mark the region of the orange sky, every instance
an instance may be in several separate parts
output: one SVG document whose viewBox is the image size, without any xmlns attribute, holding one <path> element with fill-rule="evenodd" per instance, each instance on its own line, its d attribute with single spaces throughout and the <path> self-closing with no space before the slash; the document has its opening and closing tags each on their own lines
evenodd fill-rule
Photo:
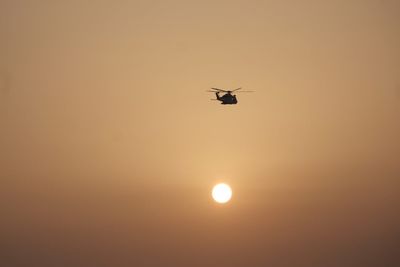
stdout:
<svg viewBox="0 0 400 267">
<path fill-rule="evenodd" d="M 400 116 L 400 2 L 395 0 L 355 0 L 319 1 L 315 0 L 225 1 L 55 1 L 1 0 L 0 5 L 0 207 L 1 214 L 0 227 L 1 266 L 220 266 L 324 266 L 395 266 L 399 238 Z M 241 87 L 256 93 L 238 95 L 239 105 L 223 106 L 211 99 L 213 94 L 204 92 L 211 87 L 234 88 Z M 215 205 L 210 198 L 211 187 L 220 180 L 229 183 L 234 191 L 233 200 L 225 206 Z"/>
</svg>

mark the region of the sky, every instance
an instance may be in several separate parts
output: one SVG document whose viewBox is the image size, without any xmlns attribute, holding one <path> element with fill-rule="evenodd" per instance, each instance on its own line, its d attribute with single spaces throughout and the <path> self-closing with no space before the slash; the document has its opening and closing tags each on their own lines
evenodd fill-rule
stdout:
<svg viewBox="0 0 400 267">
<path fill-rule="evenodd" d="M 179 0 L 131 1 L 58 1 L 0 0 L 0 264 L 6 266 L 176 266 L 370 267 L 399 265 L 400 216 L 398 211 L 400 200 L 400 3 L 396 0 L 349 0 L 183 1 Z M 210 87 L 229 88 L 242 87 L 255 93 L 238 94 L 238 104 L 230 106 L 209 100 L 216 96 L 206 92 Z M 233 199 L 223 206 L 211 200 L 211 187 L 218 182 L 227 182 L 233 189 Z"/>
</svg>

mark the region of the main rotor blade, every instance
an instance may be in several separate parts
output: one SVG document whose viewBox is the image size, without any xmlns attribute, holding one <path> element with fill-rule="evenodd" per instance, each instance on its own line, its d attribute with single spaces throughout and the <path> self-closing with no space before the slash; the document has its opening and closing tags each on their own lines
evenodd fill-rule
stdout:
<svg viewBox="0 0 400 267">
<path fill-rule="evenodd" d="M 210 90 L 206 90 L 206 92 L 211 92 L 215 93 L 224 92 L 224 91 L 215 90 L 217 91 Z"/>
<path fill-rule="evenodd" d="M 247 91 L 239 91 L 235 93 L 240 93 L 244 92 L 248 93 L 246 92 L 254 92 L 256 91 L 251 91 L 245 90 Z"/>
<path fill-rule="evenodd" d="M 234 92 L 243 88 L 240 88 L 242 87 L 235 89 L 230 92 Z"/>
<path fill-rule="evenodd" d="M 229 92 L 227 91 L 222 89 L 216 88 L 211 88 L 211 89 L 223 92 Z"/>
</svg>

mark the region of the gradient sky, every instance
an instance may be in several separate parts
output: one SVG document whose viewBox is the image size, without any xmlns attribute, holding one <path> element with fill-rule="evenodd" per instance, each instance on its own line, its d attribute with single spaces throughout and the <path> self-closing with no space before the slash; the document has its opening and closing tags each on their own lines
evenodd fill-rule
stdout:
<svg viewBox="0 0 400 267">
<path fill-rule="evenodd" d="M 0 266 L 20 266 L 191 266 L 354 267 L 399 266 L 400 214 L 400 2 L 396 0 L 355 0 L 185 1 L 181 0 L 131 1 L 56 1 L 0 0 Z M 211 87 L 234 88 L 241 87 L 256 93 L 238 95 L 238 106 L 224 106 L 209 100 L 215 96 L 204 91 Z M 233 200 L 227 205 L 216 205 L 210 198 L 211 187 L 220 180 L 229 183 L 234 191 Z"/>
</svg>

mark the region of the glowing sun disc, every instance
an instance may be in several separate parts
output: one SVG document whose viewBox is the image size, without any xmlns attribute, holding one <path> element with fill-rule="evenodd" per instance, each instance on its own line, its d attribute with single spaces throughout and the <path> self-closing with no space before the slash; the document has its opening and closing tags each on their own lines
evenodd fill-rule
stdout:
<svg viewBox="0 0 400 267">
<path fill-rule="evenodd" d="M 232 191 L 229 185 L 222 183 L 215 185 L 212 190 L 212 196 L 215 201 L 222 204 L 227 202 L 231 199 L 232 195 Z"/>
</svg>

